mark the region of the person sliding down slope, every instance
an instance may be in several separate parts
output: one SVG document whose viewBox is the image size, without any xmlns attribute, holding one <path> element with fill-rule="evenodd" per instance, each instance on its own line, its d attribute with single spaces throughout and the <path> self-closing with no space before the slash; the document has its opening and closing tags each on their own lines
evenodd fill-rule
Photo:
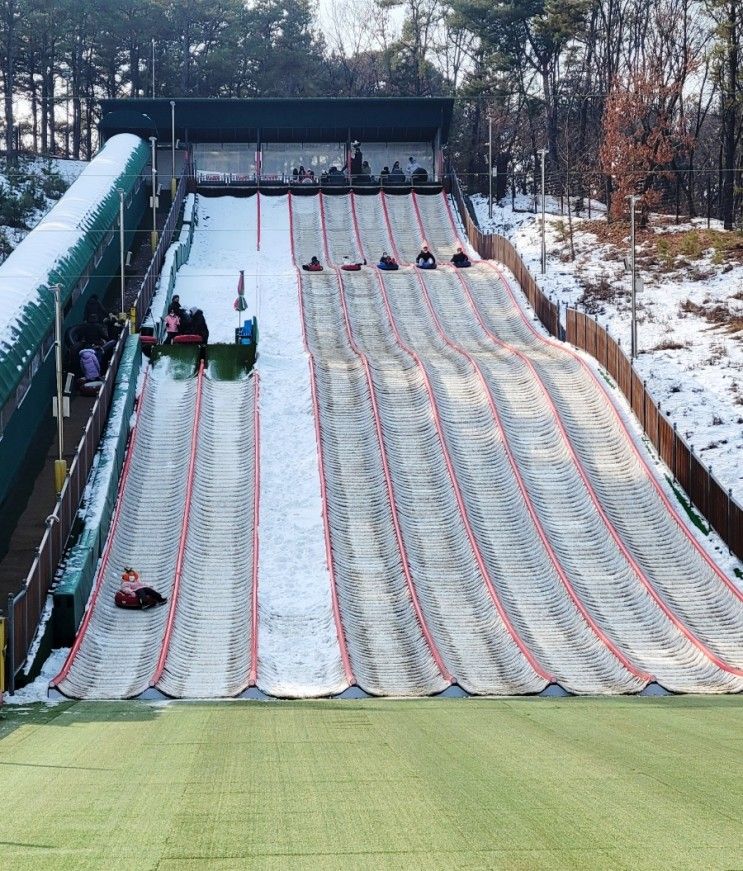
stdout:
<svg viewBox="0 0 743 871">
<path fill-rule="evenodd" d="M 466 268 L 471 266 L 471 263 L 461 247 L 458 247 L 456 252 L 451 258 L 451 262 L 455 267 L 460 268 Z"/>
<path fill-rule="evenodd" d="M 139 574 L 132 567 L 125 567 L 121 577 L 121 585 L 115 596 L 115 603 L 117 607 L 146 610 L 156 605 L 164 604 L 168 601 L 157 591 L 141 582 Z"/>
<path fill-rule="evenodd" d="M 323 268 L 316 256 L 313 256 L 308 264 L 303 264 L 302 269 L 309 272 L 318 272 L 323 270 Z"/>
<path fill-rule="evenodd" d="M 416 258 L 416 266 L 422 269 L 436 269 L 436 258 L 425 243 Z"/>
<path fill-rule="evenodd" d="M 366 260 L 363 260 L 363 262 L 351 262 L 349 255 L 344 255 L 343 259 L 343 263 L 340 268 L 345 271 L 360 271 L 362 265 L 366 265 Z"/>
<path fill-rule="evenodd" d="M 381 257 L 377 265 L 380 270 L 387 271 L 395 271 L 399 269 L 399 266 L 396 260 L 384 252 Z"/>
</svg>

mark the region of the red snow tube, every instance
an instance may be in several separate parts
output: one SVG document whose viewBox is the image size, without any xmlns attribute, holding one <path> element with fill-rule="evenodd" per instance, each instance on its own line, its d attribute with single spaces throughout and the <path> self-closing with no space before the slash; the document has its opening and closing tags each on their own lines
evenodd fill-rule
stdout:
<svg viewBox="0 0 743 871">
<path fill-rule="evenodd" d="M 345 271 L 361 271 L 361 264 L 346 264 L 339 267 Z"/>
<path fill-rule="evenodd" d="M 203 338 L 201 335 L 191 334 L 176 335 L 173 340 L 173 344 L 203 344 Z"/>
<path fill-rule="evenodd" d="M 133 592 L 125 592 L 119 589 L 115 594 L 114 600 L 117 607 L 128 609 L 141 609 L 141 603 L 139 597 Z"/>
</svg>

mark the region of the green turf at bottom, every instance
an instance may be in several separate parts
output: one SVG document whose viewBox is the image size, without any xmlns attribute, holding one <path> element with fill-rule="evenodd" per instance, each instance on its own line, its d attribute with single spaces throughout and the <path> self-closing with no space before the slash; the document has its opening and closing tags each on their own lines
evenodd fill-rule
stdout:
<svg viewBox="0 0 743 871">
<path fill-rule="evenodd" d="M 0 866 L 4 869 L 250 869 L 549 868 L 661 869 L 743 868 L 743 698 L 684 698 L 391 701 L 277 703 L 82 703 L 6 711 L 0 731 Z"/>
</svg>

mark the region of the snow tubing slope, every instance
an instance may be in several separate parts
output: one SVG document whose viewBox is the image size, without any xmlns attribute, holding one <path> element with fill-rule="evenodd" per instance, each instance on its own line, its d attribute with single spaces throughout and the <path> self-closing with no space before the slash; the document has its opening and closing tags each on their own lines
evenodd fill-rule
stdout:
<svg viewBox="0 0 743 871">
<path fill-rule="evenodd" d="M 140 400 L 111 529 L 86 615 L 66 665 L 51 684 L 68 697 L 100 699 L 137 697 L 154 685 L 168 696 L 189 698 L 236 695 L 248 685 L 252 667 L 251 592 L 254 582 L 255 378 L 214 382 L 201 371 L 185 379 L 165 357 L 148 371 Z M 143 580 L 167 596 L 169 604 L 144 611 L 121 611 L 112 602 L 124 565 L 135 565 Z"/>
<path fill-rule="evenodd" d="M 512 279 L 491 263 L 456 272 L 447 262 L 460 240 L 445 196 L 323 197 L 304 200 L 300 224 L 311 229 L 330 269 L 320 275 L 299 274 L 308 347 L 314 362 L 331 539 L 344 626 L 358 683 L 374 693 L 436 692 L 435 674 L 429 660 L 425 679 L 419 672 L 427 649 L 441 676 L 474 693 L 537 692 L 553 681 L 575 693 L 634 693 L 654 682 L 673 692 L 737 692 L 743 689 L 743 603 L 740 593 L 703 550 L 666 496 L 599 380 L 579 356 L 536 332 L 517 298 Z M 371 267 L 351 274 L 331 269 L 343 254 L 383 247 L 410 263 L 424 238 L 439 259 L 440 269 L 428 274 L 409 267 L 383 276 Z"/>
</svg>

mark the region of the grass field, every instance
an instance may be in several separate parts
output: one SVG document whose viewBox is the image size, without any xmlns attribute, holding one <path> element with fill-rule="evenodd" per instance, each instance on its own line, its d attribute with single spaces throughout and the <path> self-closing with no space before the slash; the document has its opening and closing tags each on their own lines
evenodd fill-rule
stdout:
<svg viewBox="0 0 743 871">
<path fill-rule="evenodd" d="M 352 868 L 471 868 L 743 869 L 743 698 L 621 699 L 448 700 L 279 703 L 65 703 L 53 708 L 4 709 L 0 730 L 0 865 L 4 869 L 143 869 Z"/>
</svg>

